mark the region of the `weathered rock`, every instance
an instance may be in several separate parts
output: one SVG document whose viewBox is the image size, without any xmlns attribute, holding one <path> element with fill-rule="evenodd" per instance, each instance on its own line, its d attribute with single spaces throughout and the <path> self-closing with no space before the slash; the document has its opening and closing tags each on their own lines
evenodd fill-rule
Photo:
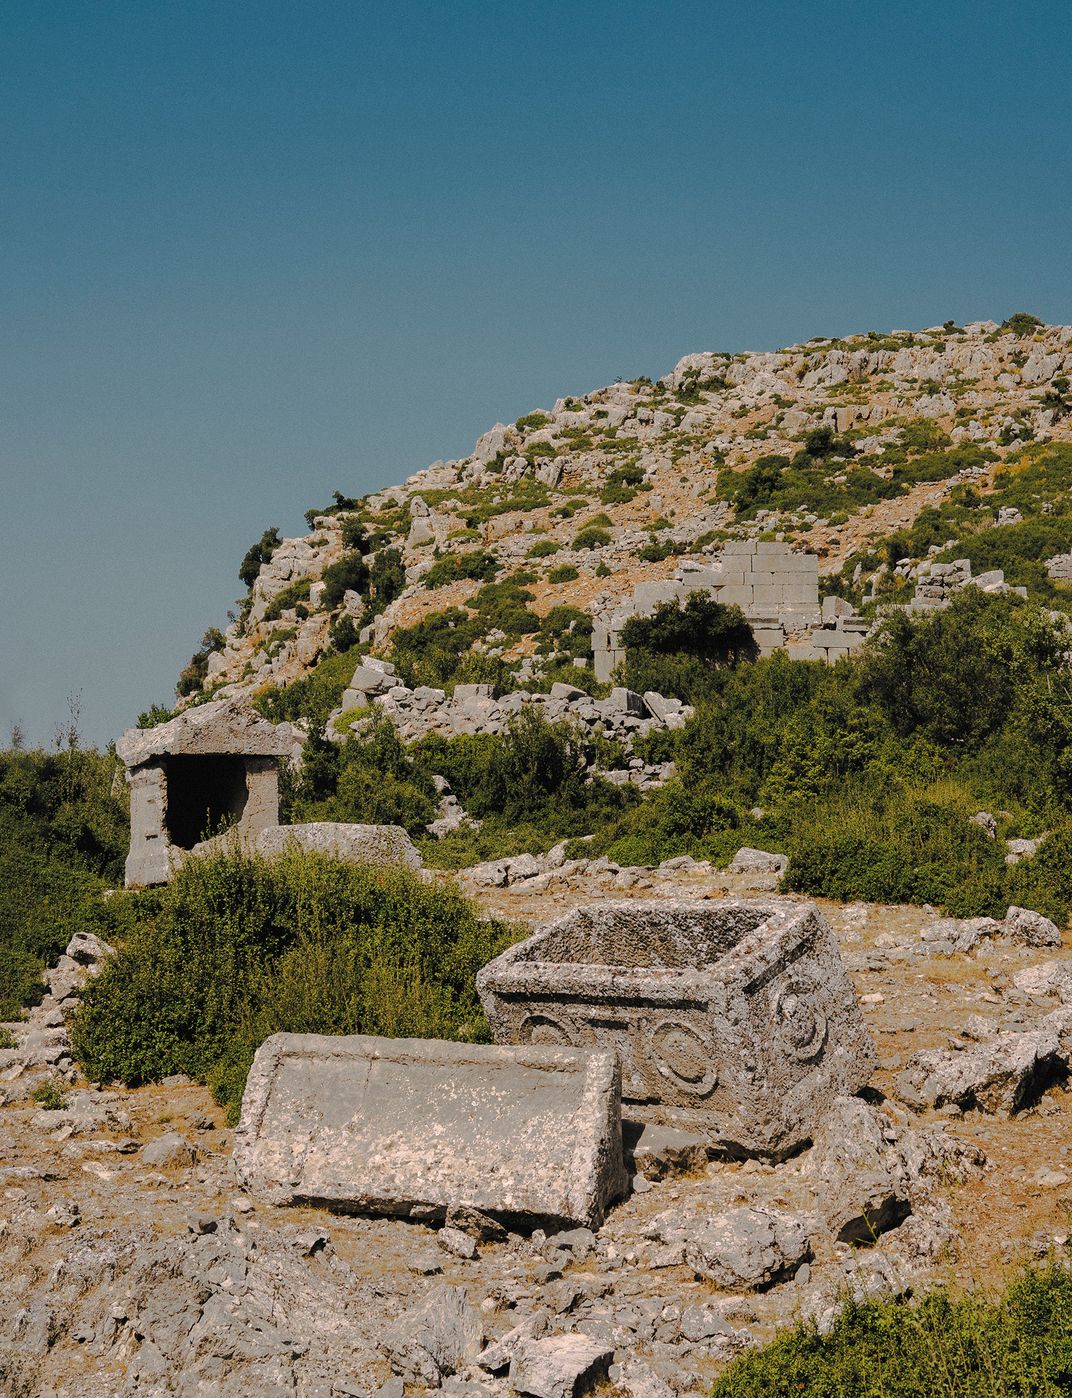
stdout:
<svg viewBox="0 0 1072 1398">
<path fill-rule="evenodd" d="M 188 1166 L 194 1163 L 196 1156 L 196 1150 L 180 1133 L 167 1132 L 147 1144 L 141 1152 L 141 1159 L 144 1164 L 160 1168 L 179 1168 Z"/>
<path fill-rule="evenodd" d="M 1067 1010 L 1045 1018 L 1037 1029 L 1021 1033 L 1004 1031 L 964 1051 L 923 1050 L 913 1056 L 897 1078 L 898 1090 L 904 1100 L 918 1109 L 926 1106 L 941 1107 L 947 1104 L 1010 1115 L 1034 1101 L 1043 1090 L 1067 1069 L 1069 1058 L 1068 1037 L 1070 1028 Z"/>
<path fill-rule="evenodd" d="M 788 856 L 746 847 L 741 847 L 734 856 L 728 868 L 731 873 L 763 873 L 783 876 L 788 866 Z"/>
<path fill-rule="evenodd" d="M 910 1211 L 907 1176 L 894 1140 L 892 1124 L 877 1110 L 858 1098 L 841 1097 L 835 1100 L 823 1118 L 807 1163 L 808 1174 L 813 1178 L 825 1221 L 838 1241 L 857 1243 L 871 1243 L 880 1232 L 897 1225 Z"/>
<path fill-rule="evenodd" d="M 696 1272 L 726 1290 L 762 1290 L 793 1272 L 810 1255 L 810 1240 L 807 1222 L 802 1216 L 775 1209 L 745 1206 L 727 1210 L 708 1219 L 688 1219 L 675 1210 L 659 1216 L 650 1224 L 650 1231 L 666 1243 L 683 1243 L 685 1261 Z"/>
<path fill-rule="evenodd" d="M 330 822 L 312 822 L 298 825 L 275 825 L 259 833 L 256 844 L 258 852 L 268 857 L 275 857 L 293 848 L 322 853 L 346 862 L 362 864 L 386 865 L 399 864 L 414 869 L 422 867 L 423 861 L 405 830 L 401 826 Z"/>
<path fill-rule="evenodd" d="M 781 1156 L 810 1137 L 832 1097 L 858 1090 L 869 1078 L 875 1054 L 831 930 L 814 905 L 722 901 L 605 903 L 579 909 L 549 924 L 481 970 L 476 983 L 498 1043 L 553 1043 L 616 1048 L 622 1062 L 623 1092 L 631 1116 L 703 1134 L 709 1141 L 744 1152 Z"/>
<path fill-rule="evenodd" d="M 396 1373 L 411 1382 L 421 1382 L 430 1387 L 438 1387 L 446 1376 L 456 1373 L 477 1357 L 483 1347 L 483 1327 L 479 1313 L 471 1306 L 461 1288 L 441 1285 L 435 1287 L 421 1304 L 405 1314 L 384 1336 L 383 1346 Z"/>
<path fill-rule="evenodd" d="M 1033 966 L 1022 969 L 1013 976 L 1013 984 L 1018 991 L 1034 996 L 1056 995 L 1064 1003 L 1072 1002 L 1072 960 L 1066 961 L 1049 960 Z"/>
<path fill-rule="evenodd" d="M 1055 923 L 1041 914 L 1031 910 L 1010 905 L 1003 923 L 1005 933 L 1014 941 L 1024 945 L 1038 947 L 1059 946 L 1061 942 L 1061 934 Z"/>
<path fill-rule="evenodd" d="M 523 1341 L 538 1338 L 547 1332 L 550 1317 L 546 1311 L 537 1311 L 521 1320 L 497 1341 L 481 1353 L 476 1361 L 480 1367 L 491 1373 L 498 1373 L 507 1369 L 516 1350 Z"/>
<path fill-rule="evenodd" d="M 621 1151 L 619 1068 L 612 1053 L 541 1047 L 509 1048 L 432 1041 L 280 1034 L 270 1037 L 258 1051 L 248 1079 L 234 1149 L 236 1167 L 250 1191 L 275 1203 L 311 1203 L 376 1212 L 406 1213 L 415 1207 L 442 1217 L 451 1205 L 468 1205 L 484 1212 L 524 1221 L 544 1220 L 598 1225 L 607 1206 L 625 1187 Z"/>
<path fill-rule="evenodd" d="M 575 1332 L 545 1338 L 521 1341 L 517 1346 L 510 1364 L 509 1381 L 515 1392 L 537 1398 L 569 1398 L 581 1392 L 608 1366 L 613 1353 L 612 1347 L 590 1338 L 586 1335 Z"/>
</svg>

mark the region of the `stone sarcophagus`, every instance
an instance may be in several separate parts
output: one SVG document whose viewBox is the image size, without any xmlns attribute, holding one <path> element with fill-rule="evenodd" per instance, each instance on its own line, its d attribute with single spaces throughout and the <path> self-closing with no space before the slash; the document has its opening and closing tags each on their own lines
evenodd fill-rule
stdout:
<svg viewBox="0 0 1072 1398">
<path fill-rule="evenodd" d="M 481 969 L 476 982 L 497 1043 L 615 1047 L 621 1060 L 623 1109 L 628 1116 L 694 1131 L 728 1153 L 781 1157 L 807 1142 L 830 1100 L 863 1087 L 872 1073 L 876 1055 L 831 928 L 814 904 L 726 901 L 636 901 L 583 906 L 550 923 Z"/>
</svg>

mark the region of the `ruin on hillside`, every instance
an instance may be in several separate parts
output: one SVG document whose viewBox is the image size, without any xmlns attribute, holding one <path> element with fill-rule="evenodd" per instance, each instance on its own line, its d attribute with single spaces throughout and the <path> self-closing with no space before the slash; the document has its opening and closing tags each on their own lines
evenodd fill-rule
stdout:
<svg viewBox="0 0 1072 1398">
<path fill-rule="evenodd" d="M 116 743 L 116 752 L 126 766 L 131 800 L 131 837 L 124 878 L 127 888 L 167 882 L 186 852 L 225 831 L 236 830 L 251 838 L 279 822 L 278 767 L 295 745 L 289 725 L 274 725 L 234 701 L 218 701 L 194 706 L 154 728 L 128 730 Z"/>
</svg>

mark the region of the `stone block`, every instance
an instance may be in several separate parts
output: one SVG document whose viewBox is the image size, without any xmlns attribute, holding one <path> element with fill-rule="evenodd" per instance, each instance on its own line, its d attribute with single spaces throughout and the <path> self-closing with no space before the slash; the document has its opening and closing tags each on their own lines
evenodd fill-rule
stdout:
<svg viewBox="0 0 1072 1398">
<path fill-rule="evenodd" d="M 631 1117 L 700 1132 L 719 1148 L 779 1158 L 809 1139 L 829 1100 L 865 1085 L 874 1065 L 874 1052 L 832 932 L 815 906 L 725 900 L 693 903 L 682 900 L 600 904 L 573 910 L 507 951 L 479 972 L 476 983 L 497 1043 L 544 1043 L 617 1049 L 622 1062 L 623 1096 Z"/>
<path fill-rule="evenodd" d="M 753 606 L 757 608 L 772 608 L 777 609 L 784 599 L 781 587 L 768 583 L 757 583 L 753 588 Z"/>
<path fill-rule="evenodd" d="M 394 677 L 382 670 L 363 664 L 357 667 L 351 680 L 349 688 L 358 692 L 365 693 L 385 691 L 395 683 Z"/>
<path fill-rule="evenodd" d="M 818 555 L 789 551 L 779 563 L 779 570 L 794 574 L 802 574 L 818 576 Z"/>
<path fill-rule="evenodd" d="M 341 1209 L 442 1219 L 449 1207 L 463 1205 L 518 1225 L 539 1223 L 598 1226 L 609 1203 L 624 1190 L 620 1113 L 620 1072 L 614 1053 L 534 1044 L 518 1048 L 364 1036 L 277 1034 L 266 1040 L 257 1053 L 247 1081 L 233 1154 L 239 1177 L 255 1196 L 275 1204 L 314 1204 Z"/>
<path fill-rule="evenodd" d="M 454 699 L 461 703 L 473 700 L 486 699 L 491 699 L 493 695 L 493 685 L 489 683 L 456 684 L 453 694 Z"/>
<path fill-rule="evenodd" d="M 661 603 L 677 600 L 687 594 L 687 589 L 684 584 L 671 580 L 644 582 L 637 585 L 633 594 L 633 601 L 638 611 L 646 611 Z"/>
<path fill-rule="evenodd" d="M 256 850 L 270 859 L 294 848 L 323 853 L 345 862 L 379 865 L 400 864 L 413 869 L 421 868 L 423 860 L 406 832 L 401 826 L 329 822 L 312 822 L 298 825 L 273 825 L 261 831 L 256 838 Z"/>
<path fill-rule="evenodd" d="M 737 605 L 743 607 L 751 606 L 753 599 L 753 590 L 751 586 L 733 586 L 720 589 L 717 600 L 724 605 Z"/>
<path fill-rule="evenodd" d="M 648 706 L 641 695 L 627 688 L 618 687 L 612 689 L 608 698 L 604 703 L 608 713 L 624 715 L 631 715 L 635 717 L 644 718 L 649 716 Z"/>
</svg>

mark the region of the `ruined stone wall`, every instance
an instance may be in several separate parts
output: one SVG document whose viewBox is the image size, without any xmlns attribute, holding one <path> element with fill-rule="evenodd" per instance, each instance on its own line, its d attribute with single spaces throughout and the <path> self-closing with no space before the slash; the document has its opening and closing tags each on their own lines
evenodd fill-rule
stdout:
<svg viewBox="0 0 1072 1398">
<path fill-rule="evenodd" d="M 631 597 L 595 617 L 593 629 L 593 661 L 596 678 L 606 682 L 624 655 L 620 631 L 631 617 L 649 615 L 661 602 L 682 601 L 693 592 L 704 591 L 723 604 L 739 606 L 751 624 L 761 656 L 786 648 L 798 658 L 834 660 L 847 653 L 860 643 L 870 626 L 843 603 L 837 611 L 820 606 L 818 591 L 818 556 L 799 552 L 780 542 L 740 540 L 728 542 L 719 558 L 708 565 L 682 564 L 673 580 L 639 584 Z"/>
</svg>

